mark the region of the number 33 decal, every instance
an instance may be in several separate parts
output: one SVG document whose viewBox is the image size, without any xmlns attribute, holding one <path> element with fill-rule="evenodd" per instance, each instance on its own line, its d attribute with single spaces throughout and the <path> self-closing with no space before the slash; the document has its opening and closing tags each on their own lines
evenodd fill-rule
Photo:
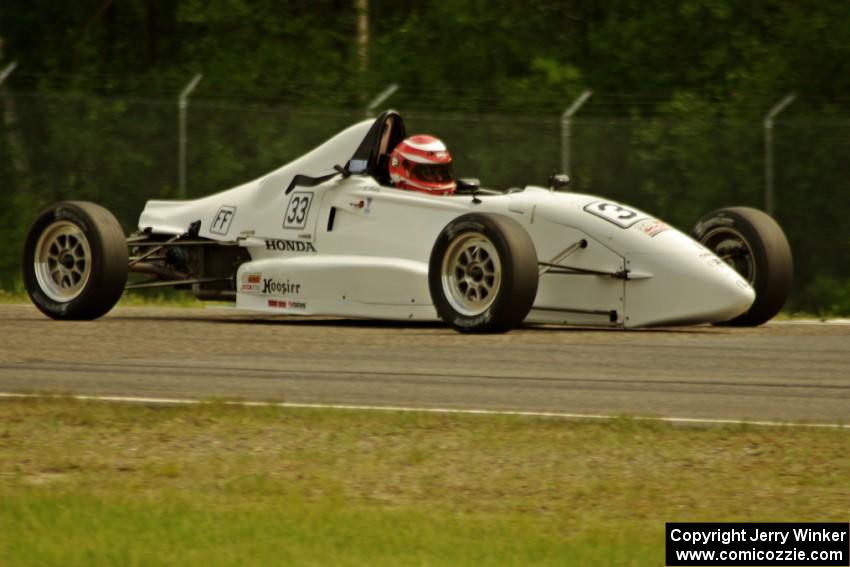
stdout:
<svg viewBox="0 0 850 567">
<path fill-rule="evenodd" d="M 611 202 L 598 201 L 584 206 L 585 211 L 600 217 L 623 228 L 627 228 L 647 217 L 638 211 L 633 210 Z"/>
<path fill-rule="evenodd" d="M 313 193 L 305 192 L 296 192 L 291 195 L 284 218 L 283 228 L 298 229 L 304 228 L 313 196 Z"/>
</svg>

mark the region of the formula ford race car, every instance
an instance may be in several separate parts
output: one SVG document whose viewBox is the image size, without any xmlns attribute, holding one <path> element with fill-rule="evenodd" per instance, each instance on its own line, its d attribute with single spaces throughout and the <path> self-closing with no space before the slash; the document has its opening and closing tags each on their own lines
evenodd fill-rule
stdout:
<svg viewBox="0 0 850 567">
<path fill-rule="evenodd" d="M 626 328 L 710 323 L 749 326 L 765 323 L 779 311 L 791 290 L 792 254 L 782 230 L 766 213 L 740 207 L 717 210 L 702 218 L 689 236 L 636 209 L 603 198 L 564 191 L 567 176 L 552 176 L 549 188 L 531 186 L 500 191 L 482 189 L 475 180 L 460 180 L 453 196 L 435 196 L 391 187 L 386 156 L 406 135 L 402 117 L 390 110 L 378 117 L 352 125 L 302 157 L 258 179 L 208 197 L 185 201 L 149 200 L 139 219 L 139 231 L 126 238 L 117 220 L 106 209 L 89 202 L 61 202 L 46 209 L 33 221 L 23 251 L 23 277 L 31 299 L 42 312 L 55 319 L 94 319 L 110 311 L 125 289 L 171 286 L 191 290 L 200 300 L 234 300 L 236 308 L 285 315 L 314 315 L 442 322 L 462 332 L 504 332 L 524 323 L 559 324 Z"/>
</svg>

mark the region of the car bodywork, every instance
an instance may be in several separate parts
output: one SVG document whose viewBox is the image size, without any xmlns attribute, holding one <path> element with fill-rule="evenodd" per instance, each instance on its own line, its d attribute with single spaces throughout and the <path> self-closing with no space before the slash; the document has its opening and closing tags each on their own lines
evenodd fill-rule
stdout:
<svg viewBox="0 0 850 567">
<path fill-rule="evenodd" d="M 190 201 L 149 201 L 141 215 L 136 240 L 193 238 L 214 243 L 207 262 L 214 266 L 219 249 L 229 260 L 217 268 L 219 277 L 192 281 L 200 297 L 235 299 L 236 308 L 289 315 L 320 315 L 405 320 L 439 320 L 428 286 L 429 259 L 437 237 L 452 220 L 471 212 L 511 217 L 529 233 L 536 251 L 539 279 L 536 298 L 525 322 L 626 327 L 724 322 L 746 311 L 756 298 L 752 287 L 719 257 L 678 230 L 634 208 L 599 197 L 532 186 L 501 192 L 474 189 L 440 197 L 389 187 L 385 157 L 406 134 L 401 116 L 389 110 L 377 118 L 350 126 L 310 152 L 263 177 L 219 193 Z"/>
</svg>

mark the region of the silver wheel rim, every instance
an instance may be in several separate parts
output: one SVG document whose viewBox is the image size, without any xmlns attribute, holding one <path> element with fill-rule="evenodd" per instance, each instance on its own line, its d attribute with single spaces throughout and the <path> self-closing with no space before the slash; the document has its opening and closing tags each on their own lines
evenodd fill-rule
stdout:
<svg viewBox="0 0 850 567">
<path fill-rule="evenodd" d="M 754 255 L 750 246 L 741 233 L 731 228 L 724 227 L 711 230 L 701 239 L 701 243 L 742 276 L 749 284 L 753 285 L 756 278 L 756 268 Z"/>
<path fill-rule="evenodd" d="M 67 221 L 57 221 L 47 227 L 38 240 L 34 254 L 34 271 L 40 289 L 52 300 L 63 303 L 69 302 L 81 294 L 91 274 L 91 252 L 89 242 L 77 225 Z"/>
<path fill-rule="evenodd" d="M 485 312 L 494 302 L 499 290 L 502 275 L 500 259 L 493 243 L 481 233 L 474 232 L 461 235 L 451 242 L 444 256 L 441 273 L 444 295 L 454 310 L 465 316 L 476 316 Z"/>
</svg>

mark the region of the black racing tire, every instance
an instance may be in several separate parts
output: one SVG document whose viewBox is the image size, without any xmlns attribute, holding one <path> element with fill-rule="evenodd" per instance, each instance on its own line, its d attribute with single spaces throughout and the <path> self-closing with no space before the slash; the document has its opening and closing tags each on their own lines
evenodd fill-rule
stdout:
<svg viewBox="0 0 850 567">
<path fill-rule="evenodd" d="M 428 278 L 431 298 L 439 316 L 446 324 L 462 333 L 498 333 L 505 332 L 520 325 L 532 307 L 537 291 L 539 277 L 536 250 L 530 236 L 522 226 L 513 219 L 500 215 L 471 213 L 456 218 L 442 230 L 435 243 L 430 257 Z"/>
<path fill-rule="evenodd" d="M 124 233 L 116 218 L 106 209 L 94 203 L 68 201 L 52 205 L 40 213 L 31 226 L 25 241 L 22 259 L 22 270 L 25 287 L 35 306 L 51 318 L 67 320 L 93 320 L 107 313 L 122 295 L 128 274 L 128 252 Z"/>
<path fill-rule="evenodd" d="M 749 310 L 736 318 L 717 324 L 732 326 L 751 327 L 760 325 L 771 319 L 781 310 L 791 292 L 793 272 L 793 262 L 791 250 L 785 234 L 773 218 L 760 210 L 744 207 L 730 207 L 716 210 L 703 216 L 693 229 L 691 236 L 733 267 L 755 290 L 756 298 Z"/>
</svg>

